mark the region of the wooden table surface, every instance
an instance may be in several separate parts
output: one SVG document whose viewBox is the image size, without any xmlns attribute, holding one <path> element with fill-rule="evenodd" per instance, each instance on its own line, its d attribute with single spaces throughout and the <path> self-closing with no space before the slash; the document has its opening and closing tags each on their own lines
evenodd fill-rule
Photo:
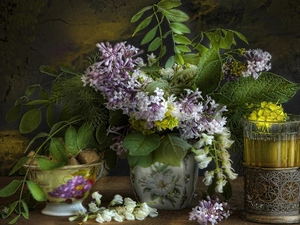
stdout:
<svg viewBox="0 0 300 225">
<path fill-rule="evenodd" d="M 197 221 L 188 221 L 190 209 L 196 206 L 202 193 L 206 188 L 202 182 L 203 177 L 199 177 L 199 178 L 195 195 L 189 207 L 185 209 L 176 211 L 158 210 L 158 217 L 154 218 L 147 217 L 144 221 L 124 221 L 122 224 L 161 225 L 183 225 L 187 224 L 191 225 L 193 224 L 198 225 Z M 92 191 L 99 191 L 99 193 L 103 195 L 102 200 L 104 206 L 107 206 L 108 202 L 113 199 L 114 194 L 119 194 L 124 197 L 129 197 L 134 199 L 134 195 L 130 183 L 129 177 L 125 176 L 118 177 L 114 176 L 106 176 L 97 181 Z M 233 214 L 227 219 L 220 222 L 221 225 L 251 225 L 258 224 L 243 220 L 239 216 L 243 209 L 243 177 L 238 177 L 236 180 L 232 181 L 233 193 L 233 197 L 228 202 L 232 208 L 234 208 Z M 69 222 L 67 217 L 60 217 L 48 216 L 41 214 L 40 210 L 44 207 L 44 203 L 40 203 L 34 210 L 30 212 L 30 216 L 29 220 L 22 218 L 18 220 L 17 224 L 24 225 L 60 225 L 67 224 L 72 225 L 79 224 L 80 221 Z M 2 188 L 12 180 L 17 177 L 0 177 L 1 181 L 0 184 L 0 188 Z M 11 219 L 6 219 L 4 220 L 0 218 L 0 225 L 8 224 Z M 10 201 L 12 199 L 0 198 L 0 205 Z M 91 196 L 83 202 L 85 206 L 91 201 Z M 93 220 L 89 220 L 84 224 L 98 224 Z M 114 225 L 116 224 L 120 225 L 121 223 L 116 222 L 103 223 L 106 224 Z"/>
</svg>

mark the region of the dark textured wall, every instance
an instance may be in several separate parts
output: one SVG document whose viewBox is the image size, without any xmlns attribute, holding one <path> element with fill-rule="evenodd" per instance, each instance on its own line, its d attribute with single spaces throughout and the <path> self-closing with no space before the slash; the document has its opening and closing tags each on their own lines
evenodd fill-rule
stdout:
<svg viewBox="0 0 300 225">
<path fill-rule="evenodd" d="M 141 37 L 130 38 L 135 27 L 129 22 L 131 17 L 142 7 L 156 2 L 156 0 L 114 0 L 110 1 L 102 0 L 0 0 L 0 24 L 2 31 L 0 35 L 0 130 L 17 129 L 17 123 L 6 124 L 4 117 L 7 111 L 14 103 L 16 99 L 24 93 L 25 88 L 29 85 L 46 81 L 48 78 L 38 72 L 39 65 L 46 64 L 58 67 L 61 62 L 71 62 L 80 68 L 84 69 L 84 61 L 88 55 L 96 52 L 95 43 L 108 40 L 114 42 L 128 40 L 131 44 L 138 45 Z M 273 72 L 280 74 L 295 82 L 300 82 L 300 0 L 183 0 L 183 8 L 192 18 L 190 25 L 195 32 L 216 27 L 234 29 L 243 33 L 248 39 L 250 48 L 261 48 L 272 54 Z M 295 113 L 300 113 L 300 94 L 297 94 L 286 106 L 288 112 Z"/>
</svg>

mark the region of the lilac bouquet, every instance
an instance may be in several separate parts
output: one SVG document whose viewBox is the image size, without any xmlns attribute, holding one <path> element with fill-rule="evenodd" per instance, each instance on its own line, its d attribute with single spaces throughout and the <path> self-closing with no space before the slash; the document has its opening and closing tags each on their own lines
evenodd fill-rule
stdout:
<svg viewBox="0 0 300 225">
<path fill-rule="evenodd" d="M 175 63 L 172 68 L 160 68 L 152 72 L 143 70 L 150 67 L 157 60 L 154 55 L 149 55 L 147 63 L 140 57 L 141 51 L 131 45 L 121 42 L 113 46 L 109 43 L 96 44 L 100 53 L 99 60 L 90 66 L 82 77 L 84 86 L 91 86 L 96 92 L 100 92 L 106 101 L 105 106 L 109 111 L 119 111 L 126 116 L 127 124 L 118 126 L 111 126 L 104 132 L 114 135 L 114 143 L 109 147 L 119 154 L 126 153 L 129 163 L 132 168 L 137 165 L 146 167 L 155 162 L 161 162 L 169 165 L 178 166 L 185 155 L 189 152 L 193 152 L 200 168 L 206 168 L 210 162 L 214 160 L 217 166 L 216 170 L 206 176 L 205 182 L 207 185 L 211 184 L 213 174 L 217 173 L 218 177 L 216 191 L 223 192 L 223 187 L 226 183 L 226 177 L 233 179 L 237 176 L 233 171 L 227 149 L 231 146 L 230 132 L 226 126 L 226 118 L 221 114 L 226 110 L 226 106 L 218 104 L 209 95 L 203 96 L 198 88 L 186 85 L 188 81 L 194 78 L 198 69 L 196 65 L 180 65 Z"/>
</svg>

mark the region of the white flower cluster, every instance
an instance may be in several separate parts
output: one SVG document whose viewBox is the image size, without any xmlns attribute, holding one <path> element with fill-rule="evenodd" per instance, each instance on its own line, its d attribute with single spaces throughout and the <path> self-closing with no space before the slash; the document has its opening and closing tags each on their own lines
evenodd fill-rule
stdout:
<svg viewBox="0 0 300 225">
<path fill-rule="evenodd" d="M 202 180 L 206 186 L 211 185 L 215 174 L 217 180 L 215 190 L 218 193 L 223 193 L 223 188 L 227 182 L 225 174 L 231 179 L 235 179 L 238 174 L 236 174 L 231 166 L 231 162 L 230 155 L 227 150 L 234 143 L 230 138 L 230 131 L 225 126 L 222 133 L 214 135 L 208 135 L 202 132 L 202 137 L 199 141 L 194 144 L 194 148 L 193 152 L 195 153 L 195 158 L 198 163 L 198 168 L 202 169 L 206 168 L 213 158 L 216 164 L 216 169 L 209 171 L 205 171 L 204 176 L 206 177 Z M 215 152 L 215 155 L 210 154 L 211 152 Z"/>
<path fill-rule="evenodd" d="M 137 220 L 143 220 L 147 217 L 156 217 L 158 214 L 157 209 L 151 207 L 146 203 L 138 204 L 130 198 L 124 198 L 119 195 L 115 195 L 113 200 L 109 204 L 107 208 L 101 206 L 101 201 L 102 195 L 95 191 L 92 195 L 93 201 L 88 204 L 90 210 L 86 213 L 80 212 L 76 215 L 69 218 L 69 221 L 73 221 L 77 219 L 82 218 L 82 222 L 86 222 L 89 219 L 95 219 L 96 222 L 101 223 L 114 221 L 121 222 L 126 220 L 130 221 Z"/>
</svg>

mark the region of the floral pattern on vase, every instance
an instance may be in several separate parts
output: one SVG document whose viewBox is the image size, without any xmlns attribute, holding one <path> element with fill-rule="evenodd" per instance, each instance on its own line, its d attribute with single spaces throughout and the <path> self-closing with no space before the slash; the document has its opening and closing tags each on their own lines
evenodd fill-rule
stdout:
<svg viewBox="0 0 300 225">
<path fill-rule="evenodd" d="M 137 201 L 146 202 L 152 207 L 159 209 L 174 210 L 186 208 L 192 199 L 195 189 L 198 177 L 198 168 L 195 160 L 193 154 L 188 154 L 182 161 L 179 167 L 165 165 L 165 164 L 156 162 L 149 167 L 144 168 L 137 165 L 131 172 L 131 181 Z"/>
</svg>

